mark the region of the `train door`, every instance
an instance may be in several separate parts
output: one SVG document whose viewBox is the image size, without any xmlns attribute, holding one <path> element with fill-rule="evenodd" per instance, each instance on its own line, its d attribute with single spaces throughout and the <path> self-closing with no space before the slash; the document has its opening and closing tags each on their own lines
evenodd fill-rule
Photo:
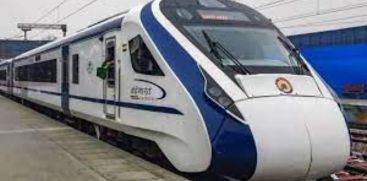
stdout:
<svg viewBox="0 0 367 181">
<path fill-rule="evenodd" d="M 61 48 L 62 53 L 61 68 L 61 105 L 64 113 L 66 114 L 70 114 L 69 103 L 69 46 L 67 45 L 68 46 L 64 46 Z"/>
<path fill-rule="evenodd" d="M 9 63 L 7 67 L 7 73 L 6 77 L 7 75 L 7 80 L 8 94 L 10 94 L 11 96 L 12 92 L 12 74 L 11 76 L 12 72 L 12 68 L 11 67 L 12 63 Z"/>
<path fill-rule="evenodd" d="M 103 86 L 103 94 L 105 102 L 104 107 L 104 111 L 106 115 L 106 117 L 113 119 L 115 118 L 116 109 L 115 102 L 117 97 L 116 94 L 116 82 L 117 84 L 116 77 L 116 38 L 114 37 L 109 37 L 104 40 L 104 45 L 105 57 L 104 65 L 107 69 L 107 77 L 104 81 Z"/>
</svg>

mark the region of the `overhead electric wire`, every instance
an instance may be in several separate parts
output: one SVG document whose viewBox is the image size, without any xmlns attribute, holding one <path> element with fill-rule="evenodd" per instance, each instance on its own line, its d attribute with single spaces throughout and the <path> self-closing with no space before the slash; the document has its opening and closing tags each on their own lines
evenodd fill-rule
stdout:
<svg viewBox="0 0 367 181">
<path fill-rule="evenodd" d="M 323 11 L 301 14 L 284 18 L 278 19 L 276 19 L 272 20 L 276 23 L 279 23 L 296 20 L 298 19 L 312 17 L 316 16 L 323 15 L 340 12 L 355 9 L 364 8 L 362 7 L 367 7 L 367 3 L 360 3 L 358 4 L 350 5 L 337 8 L 328 9 Z M 260 5 L 254 8 L 257 9 L 262 9 L 271 8 L 288 4 L 293 3 L 301 0 L 291 0 L 287 2 L 287 0 L 278 0 L 271 2 Z M 59 23 L 65 20 L 78 13 L 84 9 L 88 7 L 94 3 L 99 0 L 92 0 L 81 7 L 65 16 L 57 21 L 56 23 Z M 35 21 L 36 22 L 37 22 L 41 21 L 68 1 L 69 0 L 63 0 L 63 1 L 47 12 Z M 318 22 L 298 25 L 294 25 L 282 27 L 280 28 L 296 28 L 296 26 L 309 26 L 316 25 L 320 23 L 325 23 L 324 22 Z M 45 31 L 43 31 L 38 34 L 34 36 L 32 36 L 32 38 L 36 37 L 43 33 Z M 14 36 L 14 38 L 23 36 L 19 34 Z M 336 21 L 338 20 L 327 20 L 325 22 Z M 346 19 L 352 17 L 344 17 L 346 18 L 338 19 L 339 20 Z"/>
<path fill-rule="evenodd" d="M 335 13 L 345 11 L 362 8 L 367 7 L 367 3 L 366 2 L 364 3 L 360 3 L 358 4 L 345 6 L 337 8 L 328 9 L 323 11 L 307 13 L 288 17 L 279 19 L 274 19 L 274 22 L 277 23 L 285 22 L 290 21 L 296 20 L 304 18 L 306 18 L 323 15 Z"/>
<path fill-rule="evenodd" d="M 263 10 L 271 8 L 273 8 L 286 5 L 289 4 L 294 3 L 298 1 L 301 1 L 299 0 L 292 0 L 288 1 L 282 1 L 275 4 L 272 4 L 268 3 L 271 4 L 267 6 L 263 6 L 255 7 L 255 9 L 259 10 Z"/>
<path fill-rule="evenodd" d="M 64 0 L 62 1 L 51 9 L 37 19 L 32 23 L 38 23 L 43 20 L 43 19 L 47 17 L 51 14 L 56 10 L 59 8 L 68 1 L 70 0 Z M 10 38 L 10 39 L 22 37 L 24 35 L 21 33 L 19 33 L 15 35 L 11 37 Z"/>
<path fill-rule="evenodd" d="M 293 28 L 297 28 L 306 27 L 322 24 L 326 24 L 332 22 L 339 21 L 352 19 L 356 18 L 367 17 L 367 14 L 362 14 L 364 15 L 357 15 L 345 17 L 332 19 L 321 21 L 307 23 L 301 24 L 292 25 L 288 26 L 281 26 L 280 28 L 284 29 Z M 341 23 L 340 21 L 339 23 Z"/>
<path fill-rule="evenodd" d="M 286 0 L 275 0 L 277 1 L 273 1 L 269 3 L 267 3 L 254 7 L 256 9 L 262 8 L 274 5 L 280 3 L 285 2 L 283 1 L 288 1 Z"/>
<path fill-rule="evenodd" d="M 99 0 L 93 0 L 89 2 L 84 5 L 71 13 L 70 13 L 56 22 L 57 23 L 59 23 L 65 20 L 78 13 L 84 9 L 88 7 L 94 3 L 98 1 Z"/>
<path fill-rule="evenodd" d="M 350 21 L 338 22 L 333 22 L 321 24 L 312 24 L 304 26 L 301 27 L 316 27 L 325 26 L 340 25 L 354 24 L 359 23 L 367 23 L 367 20 L 358 20 L 354 21 Z M 279 27 L 282 29 L 287 29 L 298 28 L 302 28 L 300 27 L 295 26 L 293 27 Z"/>
<path fill-rule="evenodd" d="M 67 19 L 83 10 L 88 7 L 94 3 L 98 1 L 99 0 L 94 0 L 90 1 L 82 6 L 76 10 L 70 13 L 57 21 L 56 24 L 61 22 Z M 41 32 L 31 37 L 32 38 L 34 38 L 40 35 L 46 31 L 41 31 Z"/>
<path fill-rule="evenodd" d="M 59 8 L 68 1 L 70 0 L 63 0 L 63 1 L 50 10 L 48 11 L 34 22 L 35 23 L 37 23 L 41 21 L 48 16 L 53 12 Z"/>
</svg>

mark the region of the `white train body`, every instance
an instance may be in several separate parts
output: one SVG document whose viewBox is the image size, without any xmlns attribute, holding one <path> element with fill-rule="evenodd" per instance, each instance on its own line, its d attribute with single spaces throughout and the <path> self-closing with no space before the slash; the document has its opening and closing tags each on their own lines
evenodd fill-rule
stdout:
<svg viewBox="0 0 367 181">
<path fill-rule="evenodd" d="M 54 109 L 72 117 L 76 117 L 123 132 L 127 134 L 154 141 L 174 166 L 182 172 L 203 172 L 208 170 L 232 177 L 255 180 L 296 180 L 321 178 L 343 168 L 348 158 L 350 142 L 348 131 L 343 114 L 327 86 L 307 62 L 299 57 L 305 63 L 298 67 L 292 64 L 285 66 L 254 66 L 238 65 L 236 54 L 226 54 L 214 40 L 210 52 L 196 39 L 199 35 L 189 34 L 200 30 L 203 34 L 200 40 L 209 39 L 216 34 L 215 30 L 221 31 L 220 26 L 255 28 L 260 32 L 270 31 L 274 34 L 279 33 L 278 38 L 284 37 L 274 26 L 258 13 L 247 7 L 230 1 L 214 0 L 191 0 L 177 3 L 173 0 L 158 0 L 143 6 L 132 9 L 126 14 L 88 28 L 68 37 L 53 42 L 23 54 L 10 61 L 0 64 L 0 71 L 7 69 L 7 80 L 0 80 L 0 90 L 17 97 Z M 219 65 L 214 54 L 221 50 L 220 57 L 228 56 L 231 63 Z M 109 71 L 105 80 L 97 76 L 98 67 L 106 66 Z M 287 50 L 288 42 L 275 38 L 282 50 Z M 246 49 L 254 44 L 244 44 L 241 48 Z M 204 26 L 219 26 L 205 30 Z M 244 17 L 235 13 L 244 13 Z M 254 19 L 259 22 L 249 23 Z M 242 32 L 236 29 L 233 33 Z"/>
</svg>

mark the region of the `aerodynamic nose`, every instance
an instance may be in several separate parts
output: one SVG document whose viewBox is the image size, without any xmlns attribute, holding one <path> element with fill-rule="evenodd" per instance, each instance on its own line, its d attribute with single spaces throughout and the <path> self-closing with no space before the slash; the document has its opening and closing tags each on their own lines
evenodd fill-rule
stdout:
<svg viewBox="0 0 367 181">
<path fill-rule="evenodd" d="M 250 127 L 255 141 L 258 156 L 256 170 L 251 180 L 277 180 L 285 181 L 292 180 L 317 179 L 328 175 L 343 168 L 345 165 L 350 153 L 350 142 L 347 127 L 343 116 L 337 104 L 332 100 L 320 98 L 292 97 L 281 96 L 277 97 L 258 98 L 247 100 L 237 103 L 238 106 Z"/>
</svg>

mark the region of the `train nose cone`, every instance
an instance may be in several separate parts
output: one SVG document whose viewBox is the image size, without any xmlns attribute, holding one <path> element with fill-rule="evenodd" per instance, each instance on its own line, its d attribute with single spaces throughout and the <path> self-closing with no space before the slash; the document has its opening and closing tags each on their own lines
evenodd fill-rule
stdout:
<svg viewBox="0 0 367 181">
<path fill-rule="evenodd" d="M 341 169 L 345 166 L 347 160 L 350 152 L 350 142 L 347 127 L 343 116 L 336 103 L 330 100 L 318 98 L 286 97 L 270 97 L 247 100 L 237 104 L 242 112 L 252 131 L 256 145 L 258 158 L 257 162 L 256 171 L 250 180 L 272 180 L 291 181 L 321 178 Z"/>
</svg>

